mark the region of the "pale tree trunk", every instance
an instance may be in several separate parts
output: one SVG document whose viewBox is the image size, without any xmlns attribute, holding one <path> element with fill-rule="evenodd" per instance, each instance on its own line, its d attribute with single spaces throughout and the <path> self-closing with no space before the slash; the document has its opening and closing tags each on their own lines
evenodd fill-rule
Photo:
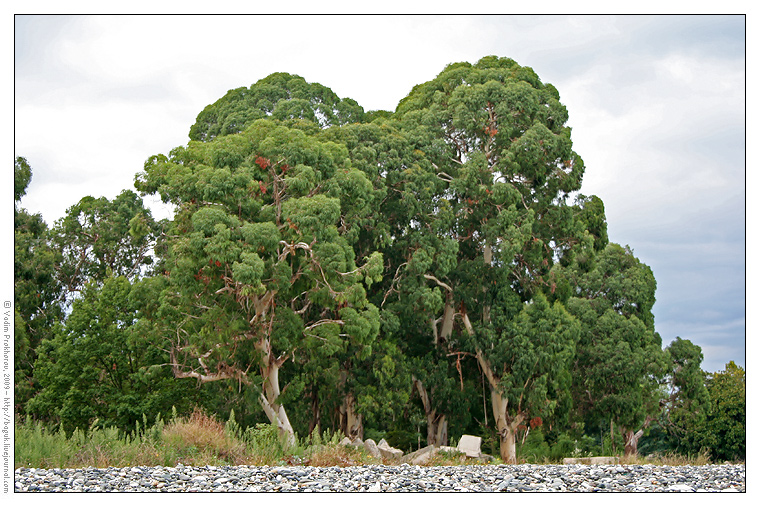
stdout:
<svg viewBox="0 0 760 507">
<path fill-rule="evenodd" d="M 268 339 L 262 338 L 255 343 L 255 348 L 262 353 L 262 361 L 259 367 L 260 374 L 264 380 L 259 393 L 259 402 L 265 412 L 269 421 L 277 427 L 280 433 L 290 445 L 295 445 L 295 435 L 284 408 L 277 400 L 280 394 L 279 379 L 279 369 L 288 358 L 287 354 L 275 359 Z M 184 351 L 183 347 L 175 346 L 170 349 L 170 362 L 174 376 L 178 378 L 195 378 L 201 383 L 225 380 L 236 380 L 239 384 L 252 385 L 247 375 L 248 371 L 225 364 L 218 365 L 215 370 L 206 365 L 206 360 L 222 344 L 218 344 L 202 355 L 194 357 L 202 369 L 192 369 L 189 365 L 186 357 L 179 361 L 176 353 Z"/>
<path fill-rule="evenodd" d="M 427 416 L 428 430 L 428 445 L 434 445 L 438 447 L 448 445 L 448 422 L 445 414 L 438 414 L 434 411 L 429 415 Z"/>
<path fill-rule="evenodd" d="M 363 419 L 362 415 L 356 412 L 356 401 L 353 393 L 348 392 L 345 396 L 339 410 L 339 418 L 340 428 L 344 435 L 353 441 L 357 438 L 363 441 Z"/>
<path fill-rule="evenodd" d="M 478 349 L 476 357 L 481 368 L 489 382 L 491 393 L 492 408 L 494 417 L 500 440 L 500 456 L 503 462 L 509 464 L 517 464 L 516 449 L 516 433 L 517 427 L 524 421 L 524 414 L 518 409 L 517 415 L 513 417 L 508 414 L 508 399 L 503 396 L 499 388 L 499 380 L 494 373 L 489 363 L 483 356 L 482 352 Z"/>
<path fill-rule="evenodd" d="M 267 416 L 270 422 L 278 428 L 279 432 L 286 440 L 289 445 L 295 445 L 295 435 L 284 407 L 277 400 L 280 394 L 279 379 L 279 369 L 287 357 L 276 359 L 272 355 L 270 350 L 268 354 L 265 354 L 263 360 L 261 368 L 261 374 L 264 379 L 263 388 L 260 394 L 259 401 Z M 268 348 L 268 340 L 261 340 L 258 345 L 262 348 Z"/>
<path fill-rule="evenodd" d="M 445 343 L 449 340 L 452 334 L 454 325 L 455 315 L 453 304 L 453 297 L 451 292 L 447 291 L 445 301 L 444 312 L 442 318 L 440 334 L 440 340 Z M 438 345 L 438 338 L 436 335 L 436 340 L 433 344 Z"/>
<path fill-rule="evenodd" d="M 507 411 L 508 405 L 508 400 L 492 388 L 491 393 L 493 412 L 500 440 L 500 457 L 504 463 L 511 464 L 517 464 L 516 449 L 516 430 L 524 418 L 522 414 L 512 417 L 509 416 Z"/>
<path fill-rule="evenodd" d="M 448 422 L 445 414 L 439 414 L 432 406 L 427 390 L 420 380 L 413 377 L 413 383 L 419 394 L 422 401 L 426 416 L 427 422 L 427 445 L 441 446 L 448 445 Z"/>
</svg>

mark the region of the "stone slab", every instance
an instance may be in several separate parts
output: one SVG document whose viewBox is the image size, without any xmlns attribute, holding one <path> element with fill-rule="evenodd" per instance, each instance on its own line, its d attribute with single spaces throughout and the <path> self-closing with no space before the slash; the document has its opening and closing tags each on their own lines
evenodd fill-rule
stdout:
<svg viewBox="0 0 760 507">
<path fill-rule="evenodd" d="M 477 436 L 469 435 L 462 435 L 456 449 L 463 453 L 468 457 L 476 458 L 480 457 L 481 453 L 480 446 L 481 446 L 482 438 Z"/>
</svg>

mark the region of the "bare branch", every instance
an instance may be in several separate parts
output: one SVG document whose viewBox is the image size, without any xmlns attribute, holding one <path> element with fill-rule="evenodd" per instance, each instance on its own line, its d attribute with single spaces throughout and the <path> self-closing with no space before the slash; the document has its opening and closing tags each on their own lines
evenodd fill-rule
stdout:
<svg viewBox="0 0 760 507">
<path fill-rule="evenodd" d="M 424 274 L 423 277 L 429 280 L 431 280 L 435 282 L 440 286 L 444 288 L 449 292 L 453 292 L 453 290 L 451 287 L 434 276 L 429 274 Z"/>
<path fill-rule="evenodd" d="M 333 323 L 343 325 L 345 324 L 345 322 L 341 320 L 335 319 L 322 319 L 304 328 L 304 332 L 309 331 L 317 327 L 328 324 Z"/>
</svg>

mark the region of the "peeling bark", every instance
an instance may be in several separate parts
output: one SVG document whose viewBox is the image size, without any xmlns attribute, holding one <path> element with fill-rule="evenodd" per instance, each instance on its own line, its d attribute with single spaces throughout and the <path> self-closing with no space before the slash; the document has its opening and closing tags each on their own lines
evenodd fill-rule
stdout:
<svg viewBox="0 0 760 507">
<path fill-rule="evenodd" d="M 363 415 L 356 412 L 356 401 L 353 393 L 348 392 L 345 396 L 339 410 L 339 418 L 340 428 L 344 435 L 353 441 L 357 438 L 363 441 Z"/>
<path fill-rule="evenodd" d="M 620 430 L 624 440 L 624 457 L 626 458 L 633 457 L 638 455 L 638 443 L 640 439 L 644 434 L 645 429 L 649 427 L 653 419 L 652 417 L 648 415 L 645 420 L 641 428 L 635 432 L 629 429 L 620 427 Z"/>
<path fill-rule="evenodd" d="M 275 425 L 290 445 L 295 445 L 295 435 L 284 407 L 277 401 L 280 394 L 279 379 L 279 369 L 288 357 L 275 359 L 271 351 L 268 340 L 260 340 L 256 347 L 264 353 L 260 370 L 261 374 L 264 379 L 263 387 L 259 399 L 260 403 L 271 423 Z"/>
<path fill-rule="evenodd" d="M 491 393 L 493 413 L 500 439 L 500 456 L 503 462 L 510 464 L 517 464 L 516 451 L 516 431 L 518 426 L 523 422 L 524 418 L 523 414 L 519 413 L 514 417 L 510 417 L 507 411 L 509 401 L 498 392 L 492 388 Z"/>
<path fill-rule="evenodd" d="M 453 303 L 453 297 L 451 293 L 447 291 L 445 303 L 444 312 L 442 319 L 440 334 L 440 341 L 445 342 L 449 340 L 452 334 L 454 325 L 455 313 Z"/>
</svg>

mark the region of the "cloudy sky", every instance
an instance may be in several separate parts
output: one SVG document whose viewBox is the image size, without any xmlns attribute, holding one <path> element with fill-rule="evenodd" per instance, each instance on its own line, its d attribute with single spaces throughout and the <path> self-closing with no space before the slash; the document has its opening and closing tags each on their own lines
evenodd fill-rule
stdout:
<svg viewBox="0 0 760 507">
<path fill-rule="evenodd" d="M 658 284 L 654 323 L 665 344 L 679 335 L 702 346 L 705 370 L 720 371 L 730 359 L 745 366 L 745 20 L 743 16 L 233 16 L 34 16 L 15 16 L 15 155 L 25 157 L 33 168 L 33 180 L 20 205 L 43 216 L 50 226 L 85 195 L 112 197 L 130 187 L 147 157 L 187 143 L 189 129 L 199 112 L 230 89 L 249 85 L 273 72 L 288 72 L 332 88 L 339 96 L 355 98 L 365 109 L 393 109 L 414 85 L 434 78 L 449 62 L 475 61 L 486 55 L 506 56 L 534 69 L 543 81 L 555 85 L 570 113 L 574 147 L 587 164 L 582 193 L 600 195 L 606 206 L 611 241 L 632 247 L 636 256 L 653 269 Z M 168 216 L 168 210 L 146 197 L 158 218 Z"/>
</svg>

